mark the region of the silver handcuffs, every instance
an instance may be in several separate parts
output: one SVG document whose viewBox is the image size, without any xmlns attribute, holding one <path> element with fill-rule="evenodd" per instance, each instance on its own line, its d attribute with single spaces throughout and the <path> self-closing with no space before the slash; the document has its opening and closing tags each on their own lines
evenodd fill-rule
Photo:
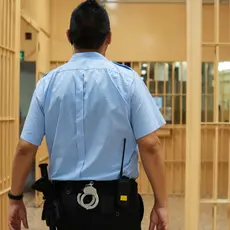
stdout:
<svg viewBox="0 0 230 230">
<path fill-rule="evenodd" d="M 90 210 L 96 208 L 99 203 L 99 198 L 96 188 L 93 187 L 93 182 L 89 182 L 91 183 L 87 184 L 83 190 L 83 193 L 79 193 L 77 196 L 77 200 L 78 204 L 87 210 Z M 93 196 L 92 197 L 92 198 L 91 202 L 86 204 L 85 202 L 84 204 L 84 198 L 89 195 Z"/>
</svg>

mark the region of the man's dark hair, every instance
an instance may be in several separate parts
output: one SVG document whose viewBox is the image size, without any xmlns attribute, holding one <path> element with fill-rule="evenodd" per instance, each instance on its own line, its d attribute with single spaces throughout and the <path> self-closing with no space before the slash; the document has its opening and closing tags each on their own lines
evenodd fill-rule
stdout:
<svg viewBox="0 0 230 230">
<path fill-rule="evenodd" d="M 73 45 L 78 49 L 99 49 L 104 42 L 106 38 L 110 31 L 110 23 L 108 14 L 104 7 L 94 0 L 87 0 L 79 5 L 72 13 L 70 23 L 70 41 L 72 45 Z"/>
</svg>

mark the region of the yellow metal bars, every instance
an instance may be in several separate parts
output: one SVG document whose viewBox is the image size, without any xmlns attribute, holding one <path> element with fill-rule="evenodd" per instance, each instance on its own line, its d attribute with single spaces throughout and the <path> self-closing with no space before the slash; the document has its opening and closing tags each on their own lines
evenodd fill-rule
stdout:
<svg viewBox="0 0 230 230">
<path fill-rule="evenodd" d="M 214 93 L 213 122 L 209 122 L 205 119 L 204 124 L 208 125 L 212 125 L 216 128 L 214 128 L 213 148 L 211 152 L 213 153 L 212 166 L 212 199 L 201 200 L 202 203 L 211 204 L 212 206 L 212 230 L 217 230 L 217 209 L 218 205 L 225 204 L 229 204 L 230 196 L 230 181 L 229 183 L 230 175 L 230 171 L 229 167 L 230 162 L 230 158 L 228 156 L 228 184 L 227 199 L 219 199 L 220 192 L 224 185 L 219 179 L 221 174 L 219 175 L 224 169 L 225 157 L 227 151 L 229 155 L 230 145 L 225 143 L 227 141 L 229 144 L 229 122 L 225 122 L 225 112 L 226 106 L 224 103 L 225 80 L 225 76 L 221 76 L 221 84 L 220 83 L 219 67 L 220 55 L 220 48 L 223 47 L 230 46 L 230 42 L 220 42 L 220 0 L 215 0 L 214 5 L 214 13 L 215 17 L 214 24 L 214 42 L 203 42 L 203 46 L 208 47 L 214 47 L 215 51 L 214 68 L 214 77 L 213 81 Z M 230 218 L 229 223 L 228 229 L 230 229 Z M 221 96 L 222 100 L 220 100 L 220 90 L 221 92 Z M 223 146 L 224 143 L 225 149 Z M 220 89 L 220 85 L 222 89 Z M 229 17 L 230 20 L 230 14 Z"/>
<path fill-rule="evenodd" d="M 200 169 L 201 137 L 201 125 L 200 121 L 201 101 L 201 63 L 202 51 L 201 47 L 202 41 L 202 0 L 187 0 L 186 9 L 187 7 L 187 63 L 187 93 L 186 134 L 186 177 L 185 184 L 186 182 L 185 199 L 185 230 L 198 230 L 199 219 L 200 183 Z"/>
<path fill-rule="evenodd" d="M 0 229 L 7 229 L 7 209 L 8 205 L 7 192 L 9 191 L 11 182 L 11 176 L 12 160 L 19 133 L 19 70 L 20 30 L 20 0 L 0 0 Z"/>
</svg>

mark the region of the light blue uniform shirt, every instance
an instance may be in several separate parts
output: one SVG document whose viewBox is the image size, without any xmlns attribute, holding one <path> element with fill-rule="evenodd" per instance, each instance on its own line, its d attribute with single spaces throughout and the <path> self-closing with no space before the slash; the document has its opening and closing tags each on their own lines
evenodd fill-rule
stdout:
<svg viewBox="0 0 230 230">
<path fill-rule="evenodd" d="M 74 54 L 69 62 L 53 70 L 44 76 L 38 83 L 34 92 L 29 110 L 20 139 L 22 139 L 37 146 L 41 144 L 42 140 L 45 134 L 50 158 L 49 168 L 50 178 L 53 180 L 113 180 L 118 178 L 120 171 L 124 138 L 126 138 L 126 147 L 124 163 L 124 175 L 133 178 L 138 178 L 138 150 L 136 140 L 156 130 L 166 123 L 155 103 L 145 84 L 135 71 L 128 67 L 113 63 L 98 53 L 91 52 L 85 53 Z"/>
</svg>

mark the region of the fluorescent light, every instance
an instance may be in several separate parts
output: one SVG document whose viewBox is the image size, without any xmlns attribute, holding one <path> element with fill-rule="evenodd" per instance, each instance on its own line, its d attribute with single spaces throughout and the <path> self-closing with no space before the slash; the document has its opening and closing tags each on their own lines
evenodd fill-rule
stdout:
<svg viewBox="0 0 230 230">
<path fill-rule="evenodd" d="M 230 70 L 230 62 L 220 62 L 218 66 L 218 70 L 221 71 Z"/>
<path fill-rule="evenodd" d="M 143 67 L 147 67 L 148 66 L 147 63 L 143 63 L 142 66 Z"/>
<path fill-rule="evenodd" d="M 144 75 L 148 72 L 146 70 L 142 70 L 141 73 L 143 75 Z"/>
</svg>

